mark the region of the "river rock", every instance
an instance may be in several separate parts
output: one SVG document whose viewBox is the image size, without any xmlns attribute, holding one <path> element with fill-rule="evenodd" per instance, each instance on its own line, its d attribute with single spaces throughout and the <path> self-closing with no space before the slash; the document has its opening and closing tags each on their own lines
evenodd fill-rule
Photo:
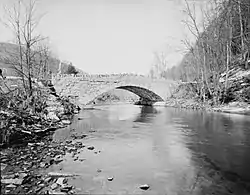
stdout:
<svg viewBox="0 0 250 195">
<path fill-rule="evenodd" d="M 66 144 L 71 144 L 72 142 L 72 140 L 66 140 Z"/>
<path fill-rule="evenodd" d="M 47 116 L 47 120 L 48 119 L 56 121 L 59 121 L 60 120 L 54 112 L 49 112 Z"/>
<path fill-rule="evenodd" d="M 14 179 L 15 175 L 16 174 L 9 174 L 7 175 L 1 175 L 1 178 L 4 179 Z"/>
<path fill-rule="evenodd" d="M 78 156 L 74 158 L 74 161 L 78 160 L 79 157 Z"/>
<path fill-rule="evenodd" d="M 82 142 L 78 141 L 74 144 L 78 146 L 82 146 L 83 145 Z"/>
<path fill-rule="evenodd" d="M 74 114 L 78 114 L 80 112 L 78 110 L 74 110 Z"/>
<path fill-rule="evenodd" d="M 71 185 L 64 185 L 63 187 L 62 185 L 61 192 L 70 192 L 68 191 L 72 190 L 73 186 Z"/>
<path fill-rule="evenodd" d="M 94 150 L 94 146 L 90 146 L 86 148 L 89 150 Z"/>
<path fill-rule="evenodd" d="M 82 139 L 86 137 L 88 136 L 84 134 L 82 135 L 77 135 L 73 134 L 70 136 L 74 139 Z"/>
<path fill-rule="evenodd" d="M 1 165 L 1 171 L 3 171 L 7 166 L 7 164 L 1 163 L 0 167 Z"/>
<path fill-rule="evenodd" d="M 46 165 L 46 163 L 42 162 L 40 164 L 41 169 L 42 167 L 43 169 Z"/>
<path fill-rule="evenodd" d="M 62 120 L 61 122 L 66 125 L 72 124 L 71 123 L 71 121 L 67 120 Z"/>
<path fill-rule="evenodd" d="M 29 174 L 25 173 L 21 172 L 23 173 L 19 173 L 19 178 L 21 179 L 25 179 L 28 175 Z"/>
<path fill-rule="evenodd" d="M 54 160 L 55 163 L 59 163 L 59 162 L 63 161 L 63 159 L 62 155 L 59 155 L 55 157 Z"/>
<path fill-rule="evenodd" d="M 48 177 L 43 181 L 48 183 L 53 179 L 51 177 Z"/>
<path fill-rule="evenodd" d="M 2 178 L 1 183 L 7 184 L 11 184 L 20 185 L 23 183 L 23 179 L 19 179 L 15 178 L 17 179 L 3 179 Z"/>
<path fill-rule="evenodd" d="M 67 182 L 66 178 L 61 177 L 57 179 L 56 183 L 62 186 Z"/>
<path fill-rule="evenodd" d="M 40 185 L 39 183 L 39 187 L 45 187 L 45 184 L 41 183 Z"/>
<path fill-rule="evenodd" d="M 36 145 L 43 146 L 46 144 L 43 142 L 38 142 L 40 143 L 36 143 Z"/>
<path fill-rule="evenodd" d="M 16 185 L 12 184 L 10 184 L 6 186 L 6 189 L 11 189 L 16 188 Z"/>
<path fill-rule="evenodd" d="M 58 184 L 57 183 L 53 183 L 50 188 L 53 190 L 57 188 Z"/>
<path fill-rule="evenodd" d="M 28 146 L 35 146 L 35 143 L 28 143 Z"/>
<path fill-rule="evenodd" d="M 7 162 L 9 160 L 7 158 L 3 157 L 1 160 L 2 163 Z"/>
<path fill-rule="evenodd" d="M 151 187 L 149 185 L 145 184 L 144 184 L 139 187 L 139 188 L 143 190 L 147 190 Z"/>
</svg>

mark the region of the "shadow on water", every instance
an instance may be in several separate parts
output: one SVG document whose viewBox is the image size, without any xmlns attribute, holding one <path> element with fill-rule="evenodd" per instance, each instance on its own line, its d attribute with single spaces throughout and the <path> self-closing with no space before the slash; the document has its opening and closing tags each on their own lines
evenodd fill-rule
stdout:
<svg viewBox="0 0 250 195">
<path fill-rule="evenodd" d="M 152 106 L 142 106 L 141 109 L 140 114 L 138 114 L 138 115 L 134 121 L 135 122 L 149 123 L 153 120 L 157 113 L 159 113 L 161 112 Z"/>
</svg>

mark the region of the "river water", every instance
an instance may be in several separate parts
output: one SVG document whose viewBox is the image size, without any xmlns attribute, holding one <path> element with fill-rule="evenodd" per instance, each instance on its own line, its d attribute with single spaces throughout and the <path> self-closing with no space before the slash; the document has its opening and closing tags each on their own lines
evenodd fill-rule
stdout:
<svg viewBox="0 0 250 195">
<path fill-rule="evenodd" d="M 78 154 L 80 161 L 73 158 L 71 154 L 67 154 L 63 162 L 51 168 L 52 170 L 76 173 L 80 176 L 69 180 L 76 187 L 79 194 L 168 194 L 172 195 L 201 194 L 250 194 L 246 189 L 249 184 L 250 178 L 250 116 L 216 113 L 208 113 L 199 111 L 161 107 L 147 107 L 122 104 L 112 105 L 96 106 L 94 110 L 84 110 L 74 118 L 72 125 L 66 128 L 55 131 L 54 140 L 63 141 L 72 139 L 72 134 L 77 135 L 87 134 L 87 137 L 77 140 L 86 145 Z M 143 190 L 139 188 L 143 184 L 149 185 L 149 190 Z M 87 146 L 94 146 L 95 150 L 88 150 Z M 108 181 L 108 177 L 112 177 L 113 181 Z"/>
</svg>

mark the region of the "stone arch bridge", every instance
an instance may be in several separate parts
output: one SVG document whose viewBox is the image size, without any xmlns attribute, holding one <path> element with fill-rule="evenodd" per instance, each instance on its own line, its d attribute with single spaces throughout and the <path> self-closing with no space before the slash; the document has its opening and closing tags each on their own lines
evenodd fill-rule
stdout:
<svg viewBox="0 0 250 195">
<path fill-rule="evenodd" d="M 143 100 L 152 102 L 152 103 L 166 100 L 171 94 L 176 86 L 174 82 L 169 80 L 161 79 L 153 79 L 146 77 L 142 76 L 126 75 L 108 75 L 104 76 L 98 75 L 85 75 L 83 76 L 57 76 L 52 78 L 52 82 L 56 91 L 58 95 L 69 96 L 76 98 L 78 104 L 82 105 L 86 105 L 93 100 L 98 96 L 113 89 L 123 89 L 131 92 L 139 96 Z"/>
</svg>

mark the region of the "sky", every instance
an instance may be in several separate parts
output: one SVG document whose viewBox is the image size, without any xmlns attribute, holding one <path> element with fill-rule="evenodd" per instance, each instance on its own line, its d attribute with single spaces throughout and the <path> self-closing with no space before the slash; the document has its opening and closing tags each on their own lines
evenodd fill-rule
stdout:
<svg viewBox="0 0 250 195">
<path fill-rule="evenodd" d="M 77 67 L 86 72 L 95 74 L 104 73 L 125 73 L 148 74 L 151 67 L 154 61 L 154 52 L 165 52 L 167 57 L 168 67 L 178 64 L 182 60 L 184 47 L 181 42 L 188 33 L 182 21 L 184 18 L 182 0 L 40 0 L 37 4 L 37 15 L 45 13 L 36 30 L 41 34 L 49 37 L 50 48 L 56 56 L 62 60 L 70 61 Z M 13 39 L 10 32 L 4 26 L 0 24 L 0 42 L 9 42 Z M 14 0 L 0 0 L 1 7 L 5 5 L 9 6 Z"/>
</svg>

